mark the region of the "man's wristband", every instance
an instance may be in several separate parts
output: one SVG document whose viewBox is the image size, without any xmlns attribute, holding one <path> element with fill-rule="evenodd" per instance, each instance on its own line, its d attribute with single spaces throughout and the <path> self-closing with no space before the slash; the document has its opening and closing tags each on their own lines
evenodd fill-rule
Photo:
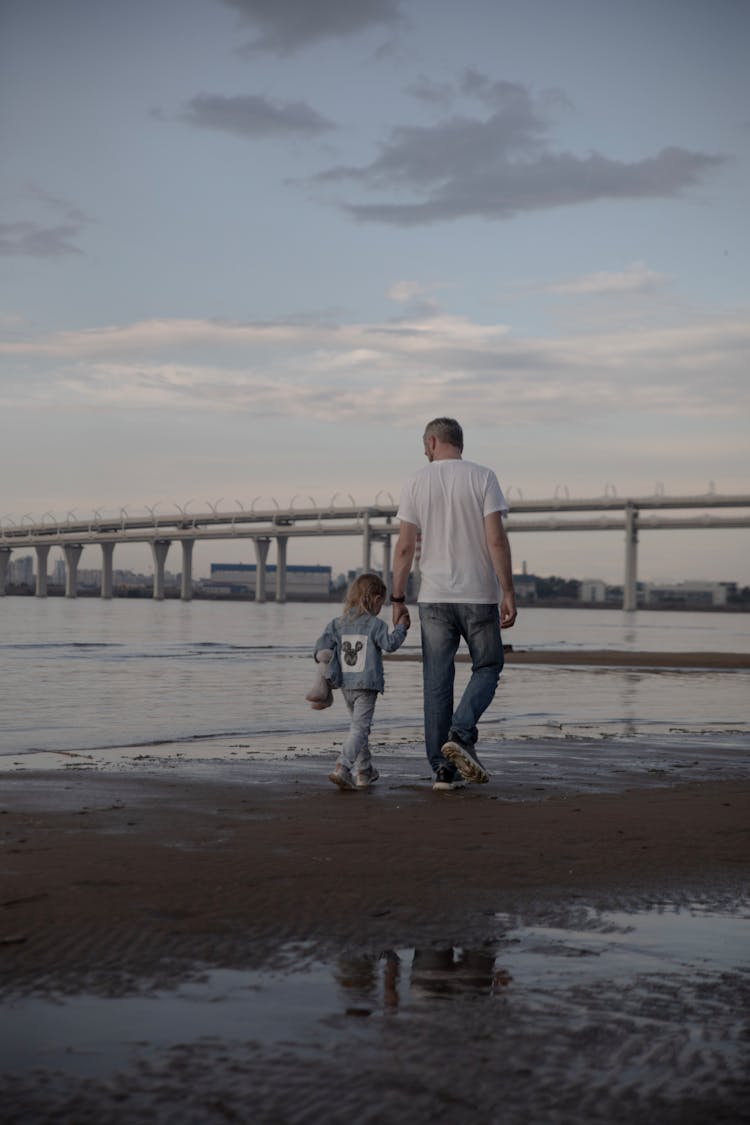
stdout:
<svg viewBox="0 0 750 1125">
<path fill-rule="evenodd" d="M 391 603 L 401 604 L 405 603 L 406 599 L 404 595 L 399 597 L 391 595 L 390 599 Z"/>
</svg>

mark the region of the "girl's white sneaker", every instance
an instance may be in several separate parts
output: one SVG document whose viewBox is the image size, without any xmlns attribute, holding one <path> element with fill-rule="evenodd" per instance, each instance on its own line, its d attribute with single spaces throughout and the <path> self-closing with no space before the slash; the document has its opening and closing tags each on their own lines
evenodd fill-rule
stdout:
<svg viewBox="0 0 750 1125">
<path fill-rule="evenodd" d="M 376 782 L 380 776 L 378 771 L 374 766 L 370 766 L 363 769 L 359 770 L 357 774 L 356 783 L 356 788 L 367 788 Z"/>
<path fill-rule="evenodd" d="M 329 776 L 329 780 L 342 789 L 353 790 L 355 787 L 351 772 L 345 765 L 337 764 L 334 770 Z"/>
</svg>

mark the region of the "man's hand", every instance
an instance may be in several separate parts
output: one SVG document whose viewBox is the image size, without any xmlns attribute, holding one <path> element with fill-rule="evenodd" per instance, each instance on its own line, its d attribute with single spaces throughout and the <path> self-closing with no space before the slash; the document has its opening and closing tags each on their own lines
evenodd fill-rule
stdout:
<svg viewBox="0 0 750 1125">
<path fill-rule="evenodd" d="M 410 618 L 408 610 L 405 603 L 393 603 L 392 607 L 393 615 L 393 624 L 394 626 L 398 624 L 402 621 L 408 629 L 410 625 Z"/>
<path fill-rule="evenodd" d="M 488 550 L 503 593 L 500 605 L 500 628 L 510 628 L 514 625 L 517 615 L 514 591 L 510 545 L 503 524 L 500 512 L 494 512 L 485 517 L 485 534 Z"/>
<path fill-rule="evenodd" d="M 500 624 L 503 629 L 511 628 L 515 623 L 517 616 L 515 598 L 514 594 L 504 594 L 500 607 Z"/>
<path fill-rule="evenodd" d="M 401 521 L 393 558 L 392 585 L 392 592 L 399 591 L 399 596 L 405 595 L 410 571 L 415 552 L 417 540 L 417 526 L 405 521 Z M 402 620 L 408 629 L 410 623 L 409 615 L 404 601 L 392 604 L 394 626 Z"/>
</svg>

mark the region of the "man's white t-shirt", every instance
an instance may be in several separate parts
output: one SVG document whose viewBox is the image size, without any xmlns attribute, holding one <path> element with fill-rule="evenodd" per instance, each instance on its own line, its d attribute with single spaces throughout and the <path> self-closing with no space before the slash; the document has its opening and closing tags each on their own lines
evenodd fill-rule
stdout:
<svg viewBox="0 0 750 1125">
<path fill-rule="evenodd" d="M 405 484 L 401 495 L 397 518 L 417 526 L 421 533 L 419 602 L 449 602 L 483 604 L 498 603 L 499 585 L 486 543 L 484 518 L 495 511 L 507 516 L 508 505 L 495 474 L 491 469 L 463 459 L 435 460 L 419 471 Z"/>
</svg>

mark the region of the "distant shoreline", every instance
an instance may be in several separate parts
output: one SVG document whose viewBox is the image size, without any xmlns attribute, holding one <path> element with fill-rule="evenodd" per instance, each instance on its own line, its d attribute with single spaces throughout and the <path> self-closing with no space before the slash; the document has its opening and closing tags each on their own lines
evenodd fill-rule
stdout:
<svg viewBox="0 0 750 1125">
<path fill-rule="evenodd" d="M 556 609 L 608 611 L 624 612 L 620 604 L 585 602 L 565 598 L 518 602 L 519 611 L 538 609 Z M 730 604 L 720 606 L 692 605 L 686 604 L 639 606 L 637 612 L 673 613 L 678 612 L 732 614 L 750 614 L 750 603 Z M 229 602 L 252 603 L 256 600 L 254 594 L 208 595 L 196 589 L 191 600 L 205 602 Z M 286 603 L 305 604 L 343 604 L 343 591 L 334 591 L 327 597 L 320 596 L 306 597 L 287 595 Z M 153 593 L 151 587 L 132 587 L 127 590 L 113 591 L 113 600 L 153 600 Z M 36 598 L 34 589 L 6 588 L 4 597 Z M 77 590 L 76 599 L 98 599 L 102 596 L 96 587 Z M 47 598 L 65 598 L 65 588 L 48 586 Z M 182 600 L 179 587 L 165 589 L 164 600 Z M 262 604 L 275 603 L 275 596 L 271 593 Z"/>
</svg>

